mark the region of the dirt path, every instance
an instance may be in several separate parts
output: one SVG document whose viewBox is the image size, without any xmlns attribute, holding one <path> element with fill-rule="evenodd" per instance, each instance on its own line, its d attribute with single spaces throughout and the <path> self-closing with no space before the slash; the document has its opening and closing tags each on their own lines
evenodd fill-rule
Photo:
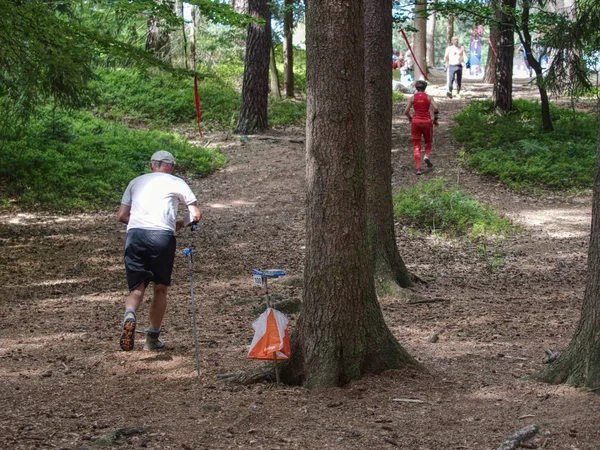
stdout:
<svg viewBox="0 0 600 450">
<path fill-rule="evenodd" d="M 12 213 L 0 215 L 0 279 L 4 294 L 0 301 L 0 448 L 92 448 L 103 443 L 113 448 L 256 449 L 321 448 L 494 449 L 513 432 L 530 424 L 540 425 L 541 433 L 531 442 L 544 449 L 599 449 L 599 397 L 568 387 L 537 384 L 524 379 L 542 367 L 545 349 L 561 350 L 568 342 L 577 321 L 584 286 L 590 209 L 589 195 L 570 199 L 524 197 L 510 192 L 494 181 L 473 174 L 456 165 L 456 148 L 449 134 L 451 117 L 469 100 L 440 98 L 442 117 L 432 158 L 436 166 L 418 179 L 414 174 L 407 124 L 395 106 L 393 167 L 395 187 L 443 176 L 526 227 L 521 235 L 485 252 L 475 245 L 397 230 L 401 253 L 410 270 L 430 281 L 428 285 L 380 299 L 388 325 L 405 347 L 426 366 L 429 372 L 415 377 L 396 371 L 358 381 L 345 388 L 311 392 L 301 388 L 264 385 L 241 387 L 218 382 L 215 375 L 262 365 L 245 359 L 261 291 L 251 285 L 251 268 L 283 267 L 292 283 L 271 285 L 276 299 L 302 296 L 295 282 L 301 278 L 304 248 L 304 130 L 270 131 L 269 136 L 251 137 L 244 146 L 237 140 L 218 142 L 231 164 L 195 185 L 205 215 L 200 231 L 179 237 L 179 250 L 193 242 L 196 253 L 195 293 L 199 309 L 200 380 L 196 377 L 190 319 L 191 310 L 185 257 L 177 258 L 163 334 L 169 350 L 159 355 L 138 351 L 123 354 L 117 346 L 125 287 L 121 258 L 124 233 L 112 210 L 92 215 L 54 216 Z M 465 96 L 484 96 L 490 87 L 465 79 Z M 441 80 L 434 80 L 429 91 L 437 96 L 444 91 Z M 139 314 L 140 330 L 147 324 L 146 304 Z M 435 303 L 409 304 L 411 299 L 443 299 Z M 438 343 L 428 343 L 429 335 L 442 329 Z"/>
</svg>

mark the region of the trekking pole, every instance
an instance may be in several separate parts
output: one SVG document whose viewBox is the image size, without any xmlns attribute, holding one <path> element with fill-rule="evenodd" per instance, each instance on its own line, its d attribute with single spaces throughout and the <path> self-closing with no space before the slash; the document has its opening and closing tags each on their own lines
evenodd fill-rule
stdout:
<svg viewBox="0 0 600 450">
<path fill-rule="evenodd" d="M 198 377 L 200 378 L 199 356 L 198 354 L 197 331 L 196 313 L 195 304 L 193 282 L 193 256 L 194 252 L 191 243 L 189 248 L 185 248 L 181 253 L 188 256 L 188 272 L 190 279 L 191 305 L 192 303 L 192 326 L 194 342 L 195 356 L 196 369 Z M 193 223 L 191 226 L 191 230 L 192 232 L 197 230 L 197 224 Z"/>
</svg>

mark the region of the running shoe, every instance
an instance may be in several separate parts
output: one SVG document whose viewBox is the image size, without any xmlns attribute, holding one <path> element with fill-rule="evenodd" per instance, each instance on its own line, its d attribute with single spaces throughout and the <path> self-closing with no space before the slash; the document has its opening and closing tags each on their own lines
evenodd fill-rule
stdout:
<svg viewBox="0 0 600 450">
<path fill-rule="evenodd" d="M 429 168 L 433 167 L 433 165 L 429 158 L 429 157 L 424 156 L 424 161 Z"/>
<path fill-rule="evenodd" d="M 163 341 L 159 337 L 159 333 L 155 333 L 147 331 L 145 344 L 144 345 L 144 350 L 153 351 L 159 351 L 163 350 L 165 345 Z"/>
<path fill-rule="evenodd" d="M 134 314 L 128 314 L 125 319 L 123 323 L 123 330 L 120 339 L 120 346 L 123 351 L 129 351 L 133 350 L 134 346 L 135 331 L 136 325 L 136 319 Z"/>
</svg>

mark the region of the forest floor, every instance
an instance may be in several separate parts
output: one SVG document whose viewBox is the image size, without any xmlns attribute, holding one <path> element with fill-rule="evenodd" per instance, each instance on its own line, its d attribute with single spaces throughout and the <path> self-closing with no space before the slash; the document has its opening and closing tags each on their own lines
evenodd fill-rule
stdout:
<svg viewBox="0 0 600 450">
<path fill-rule="evenodd" d="M 252 269 L 282 268 L 288 275 L 270 286 L 275 300 L 300 298 L 304 249 L 305 181 L 304 129 L 272 130 L 241 143 L 239 138 L 208 134 L 201 143 L 220 147 L 230 160 L 226 168 L 193 183 L 204 214 L 199 231 L 179 233 L 178 252 L 192 243 L 195 253 L 194 293 L 198 312 L 198 345 L 201 376 L 196 375 L 191 318 L 190 286 L 186 256 L 177 256 L 163 333 L 167 350 L 158 354 L 141 351 L 144 334 L 139 332 L 134 352 L 122 352 L 118 346 L 126 288 L 122 259 L 124 228 L 115 221 L 116 210 L 67 215 L 13 211 L 0 214 L 0 386 L 0 449 L 64 448 L 247 449 L 496 449 L 515 432 L 533 423 L 541 429 L 526 448 L 563 449 L 600 449 L 600 396 L 573 387 L 542 384 L 526 379 L 543 368 L 546 348 L 559 352 L 567 346 L 577 323 L 584 291 L 591 206 L 591 193 L 569 196 L 526 196 L 512 192 L 494 180 L 476 175 L 457 164 L 457 147 L 450 134 L 453 116 L 473 98 L 490 97 L 490 86 L 475 79 L 464 79 L 462 99 L 445 99 L 443 74 L 437 74 L 427 91 L 438 98 L 442 115 L 432 154 L 434 167 L 415 177 L 408 123 L 402 114 L 404 101 L 394 107 L 392 164 L 394 187 L 416 184 L 441 176 L 521 225 L 523 232 L 501 243 L 487 246 L 396 228 L 400 251 L 409 270 L 428 282 L 409 290 L 400 290 L 379 300 L 388 325 L 403 346 L 427 368 L 423 373 L 392 371 L 358 380 L 345 387 L 315 391 L 266 383 L 242 386 L 220 381 L 216 375 L 250 369 L 265 363 L 246 359 L 254 321 L 263 302 L 261 289 L 252 285 Z M 517 78 L 514 95 L 536 98 L 536 90 Z M 147 327 L 148 303 L 138 313 L 138 331 Z M 428 342 L 432 333 L 440 333 L 437 343 Z M 289 315 L 293 327 L 297 315 Z"/>
</svg>

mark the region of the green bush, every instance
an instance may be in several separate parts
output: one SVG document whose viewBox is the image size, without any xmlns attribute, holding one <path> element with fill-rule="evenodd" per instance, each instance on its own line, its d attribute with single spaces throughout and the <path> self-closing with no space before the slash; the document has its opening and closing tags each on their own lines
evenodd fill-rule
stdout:
<svg viewBox="0 0 600 450">
<path fill-rule="evenodd" d="M 457 187 L 448 187 L 442 179 L 437 179 L 430 181 L 424 182 L 416 186 L 403 188 L 393 196 L 395 216 L 405 225 L 431 232 L 437 232 L 453 237 L 468 235 L 477 236 L 502 235 L 511 231 L 511 225 L 509 221 L 500 217 L 492 208 L 472 198 Z"/>
<path fill-rule="evenodd" d="M 491 100 L 473 103 L 459 113 L 455 119 L 458 125 L 453 130 L 454 135 L 464 148 L 462 156 L 465 163 L 482 174 L 493 176 L 515 189 L 532 190 L 541 188 L 554 190 L 585 189 L 592 187 L 597 146 L 598 126 L 596 116 L 552 107 L 551 114 L 555 131 L 548 133 L 542 131 L 541 118 L 541 109 L 539 103 L 522 100 L 513 100 L 513 112 L 507 115 L 499 115 L 493 111 Z"/>
<path fill-rule="evenodd" d="M 157 150 L 166 149 L 173 153 L 177 161 L 176 174 L 188 176 L 202 176 L 223 165 L 225 157 L 213 150 L 194 147 L 184 141 L 180 137 L 157 131 L 133 130 L 112 122 L 94 118 L 87 113 L 58 111 L 44 108 L 19 140 L 4 141 L 2 152 L 0 205 L 17 204 L 24 207 L 45 207 L 60 210 L 87 210 L 117 205 L 129 180 L 146 171 L 150 155 Z"/>
</svg>

